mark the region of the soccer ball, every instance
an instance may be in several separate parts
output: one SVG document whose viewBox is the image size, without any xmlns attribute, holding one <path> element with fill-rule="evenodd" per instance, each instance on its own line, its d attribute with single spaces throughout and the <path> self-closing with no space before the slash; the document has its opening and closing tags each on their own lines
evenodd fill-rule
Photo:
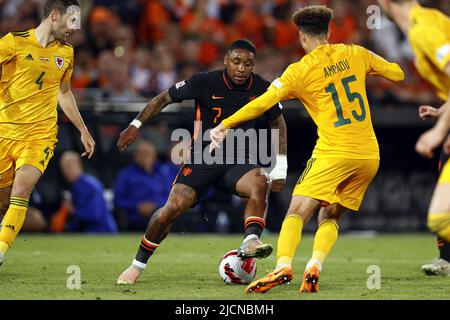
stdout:
<svg viewBox="0 0 450 320">
<path fill-rule="evenodd" d="M 219 266 L 219 273 L 225 284 L 249 284 L 254 278 L 256 274 L 256 260 L 252 258 L 244 260 L 240 259 L 237 254 L 237 250 L 231 250 L 224 255 L 221 260 Z"/>
</svg>

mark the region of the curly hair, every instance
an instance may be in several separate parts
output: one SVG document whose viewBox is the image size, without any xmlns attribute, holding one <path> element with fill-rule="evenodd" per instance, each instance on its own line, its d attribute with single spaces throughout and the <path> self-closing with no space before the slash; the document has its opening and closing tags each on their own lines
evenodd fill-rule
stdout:
<svg viewBox="0 0 450 320">
<path fill-rule="evenodd" d="M 299 30 L 307 34 L 317 36 L 326 35 L 329 29 L 329 24 L 333 16 L 333 11 L 329 8 L 325 6 L 309 6 L 295 11 L 293 15 L 293 19 Z"/>
</svg>

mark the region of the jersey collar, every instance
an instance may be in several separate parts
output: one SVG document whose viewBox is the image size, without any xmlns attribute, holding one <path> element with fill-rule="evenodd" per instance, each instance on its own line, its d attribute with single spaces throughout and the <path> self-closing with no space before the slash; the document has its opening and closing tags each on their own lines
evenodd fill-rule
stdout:
<svg viewBox="0 0 450 320">
<path fill-rule="evenodd" d="M 226 87 L 231 91 L 231 90 L 244 91 L 248 91 L 251 89 L 253 82 L 253 73 L 251 74 L 249 78 L 244 84 L 240 85 L 239 86 L 233 83 L 226 72 L 226 70 L 225 68 L 222 72 L 223 81 L 224 81 Z"/>
</svg>

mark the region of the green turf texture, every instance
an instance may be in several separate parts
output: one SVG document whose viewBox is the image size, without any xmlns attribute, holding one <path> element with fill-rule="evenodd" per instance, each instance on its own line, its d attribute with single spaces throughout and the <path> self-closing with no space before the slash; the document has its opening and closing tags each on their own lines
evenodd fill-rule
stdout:
<svg viewBox="0 0 450 320">
<path fill-rule="evenodd" d="M 284 299 L 450 299 L 450 276 L 426 276 L 419 271 L 422 264 L 431 260 L 438 254 L 434 236 L 425 234 L 384 235 L 369 238 L 341 235 L 326 262 L 319 283 L 320 292 L 316 294 L 305 294 L 298 291 L 305 264 L 311 252 L 313 238 L 310 234 L 303 237 L 294 260 L 294 278 L 291 284 L 277 287 L 265 294 L 243 294 L 245 286 L 223 284 L 218 273 L 218 263 L 224 253 L 239 246 L 242 238 L 238 236 L 198 235 L 169 235 L 151 259 L 147 268 L 135 286 L 116 285 L 116 279 L 133 259 L 140 240 L 140 234 L 130 234 L 115 236 L 62 235 L 58 236 L 21 234 L 8 254 L 5 262 L 0 268 L 0 299 L 177 299 L 225 300 Z M 72 265 L 79 266 L 81 271 L 81 289 L 69 290 L 66 285 L 68 277 L 67 268 Z M 367 267 L 377 265 L 381 272 L 381 289 L 367 289 L 367 280 L 372 274 L 367 273 Z M 276 249 L 269 258 L 257 261 L 257 277 L 265 276 L 265 271 L 274 267 Z M 276 235 L 268 235 L 262 238 L 276 247 Z"/>
</svg>

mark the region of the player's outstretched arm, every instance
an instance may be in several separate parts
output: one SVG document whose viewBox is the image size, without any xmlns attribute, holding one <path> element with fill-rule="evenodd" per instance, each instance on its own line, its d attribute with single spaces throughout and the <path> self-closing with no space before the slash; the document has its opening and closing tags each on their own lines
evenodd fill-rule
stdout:
<svg viewBox="0 0 450 320">
<path fill-rule="evenodd" d="M 271 120 L 270 123 L 272 129 L 277 129 L 279 133 L 279 148 L 278 153 L 276 157 L 276 162 L 275 166 L 270 173 L 271 183 L 271 190 L 274 192 L 280 192 L 283 188 L 286 182 L 287 170 L 287 127 L 283 115 L 281 115 L 274 120 Z"/>
<path fill-rule="evenodd" d="M 240 124 L 257 118 L 263 114 L 274 105 L 279 103 L 280 99 L 274 92 L 269 90 L 257 98 L 245 105 L 232 115 L 224 120 L 210 132 L 211 145 L 210 146 L 210 152 L 215 148 L 220 148 L 220 144 L 225 138 L 229 128 L 233 128 Z"/>
<path fill-rule="evenodd" d="M 386 60 L 382 57 L 370 51 L 363 47 L 358 46 L 361 51 L 366 62 L 367 73 L 374 76 L 380 76 L 392 81 L 400 81 L 404 80 L 405 76 L 403 71 L 400 66 L 396 63 L 392 63 Z"/>
<path fill-rule="evenodd" d="M 272 91 L 269 90 L 252 101 L 247 104 L 232 115 L 222 121 L 221 124 L 228 129 L 233 128 L 242 123 L 258 118 L 274 105 L 278 104 L 280 102 L 280 98 Z"/>
<path fill-rule="evenodd" d="M 134 142 L 138 134 L 138 130 L 143 123 L 159 114 L 161 110 L 171 103 L 173 102 L 168 92 L 169 91 L 164 91 L 149 102 L 148 102 L 144 108 L 138 115 L 129 125 L 126 129 L 121 132 L 117 143 L 117 147 L 120 152 L 123 152 L 127 146 Z"/>
<path fill-rule="evenodd" d="M 70 81 L 61 83 L 58 95 L 58 102 L 61 108 L 65 114 L 69 119 L 75 126 L 79 130 L 81 137 L 81 141 L 86 151 L 82 153 L 82 156 L 87 156 L 89 159 L 93 156 L 95 147 L 95 142 L 89 132 L 86 126 L 78 109 L 75 99 L 71 90 L 70 89 Z"/>
</svg>

